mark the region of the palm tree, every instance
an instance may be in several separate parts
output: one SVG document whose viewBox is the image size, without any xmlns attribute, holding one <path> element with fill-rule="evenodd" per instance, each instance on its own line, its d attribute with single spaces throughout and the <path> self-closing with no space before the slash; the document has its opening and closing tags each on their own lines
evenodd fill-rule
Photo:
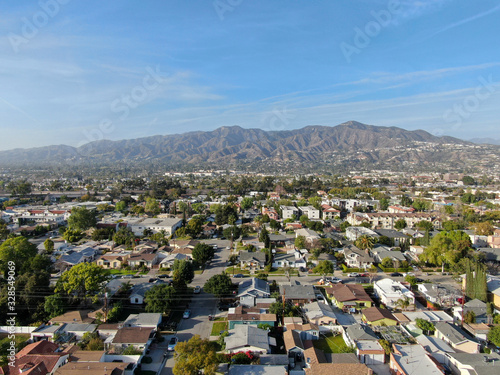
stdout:
<svg viewBox="0 0 500 375">
<path fill-rule="evenodd" d="M 374 245 L 374 238 L 367 235 L 362 235 L 362 236 L 358 238 L 355 242 L 355 245 L 362 250 L 368 250 L 368 251 L 372 249 Z"/>
<path fill-rule="evenodd" d="M 397 300 L 396 302 L 396 306 L 400 308 L 404 311 L 408 308 L 410 304 L 410 300 L 408 297 L 404 296 L 403 298 Z"/>
</svg>

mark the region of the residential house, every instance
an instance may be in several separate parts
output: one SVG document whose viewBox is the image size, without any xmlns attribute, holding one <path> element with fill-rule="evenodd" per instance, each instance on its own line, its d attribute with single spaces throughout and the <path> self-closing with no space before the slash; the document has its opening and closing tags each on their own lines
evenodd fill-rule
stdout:
<svg viewBox="0 0 500 375">
<path fill-rule="evenodd" d="M 365 364 L 357 363 L 313 363 L 310 367 L 305 369 L 305 375 L 373 375 L 374 371 Z"/>
<path fill-rule="evenodd" d="M 181 254 L 183 253 L 171 253 L 169 254 L 159 262 L 160 268 L 172 268 L 176 260 L 182 261 L 183 260 L 189 261 L 192 260 L 191 256 L 187 254 Z"/>
<path fill-rule="evenodd" d="M 397 250 L 393 251 L 389 248 L 382 245 L 374 247 L 371 251 L 371 255 L 372 254 L 376 262 L 381 263 L 384 259 L 389 258 L 394 266 L 394 267 L 399 268 L 403 261 L 407 261 L 406 257 L 402 252 Z"/>
<path fill-rule="evenodd" d="M 240 267 L 243 268 L 257 269 L 258 270 L 264 268 L 266 263 L 266 253 L 259 251 L 253 252 L 242 250 L 239 254 Z"/>
<path fill-rule="evenodd" d="M 478 299 L 473 299 L 464 304 L 463 308 L 465 316 L 469 311 L 473 313 L 474 313 L 475 319 L 475 323 L 487 323 L 488 319 L 486 312 L 487 310 L 487 306 L 485 302 L 481 301 Z"/>
<path fill-rule="evenodd" d="M 327 304 L 316 302 L 312 302 L 303 305 L 302 310 L 310 323 L 317 325 L 337 325 L 337 317 L 334 312 L 331 306 Z"/>
<path fill-rule="evenodd" d="M 455 350 L 458 352 L 473 353 L 479 353 L 480 346 L 478 342 L 474 341 L 468 334 L 459 327 L 457 325 L 445 322 L 438 322 L 434 324 L 435 326 L 435 337 L 442 339 L 447 343 Z"/>
<path fill-rule="evenodd" d="M 297 258 L 296 253 L 292 252 L 293 253 L 277 253 L 273 256 L 272 267 L 275 268 L 288 267 L 295 268 L 306 267 L 306 262 L 304 258 Z"/>
<path fill-rule="evenodd" d="M 484 254 L 484 259 L 486 262 L 490 262 L 499 263 L 500 261 L 500 247 L 498 248 L 479 248 L 476 250 Z"/>
<path fill-rule="evenodd" d="M 494 233 L 493 235 L 489 235 L 487 240 L 488 244 L 489 247 L 494 248 L 500 248 L 500 229 L 495 229 Z"/>
<path fill-rule="evenodd" d="M 315 231 L 307 228 L 302 228 L 295 231 L 296 238 L 297 237 L 301 236 L 305 237 L 306 242 L 311 243 L 312 243 L 316 240 L 318 240 L 322 237 Z"/>
<path fill-rule="evenodd" d="M 296 359 L 303 357 L 303 353 L 306 348 L 302 339 L 299 331 L 295 330 L 287 330 L 283 333 L 284 345 L 285 343 L 285 348 L 290 359 L 290 363 L 294 365 Z"/>
<path fill-rule="evenodd" d="M 13 366 L 9 365 L 0 368 L 0 373 L 8 375 L 16 375 L 20 374 L 35 375 L 44 375 L 53 373 L 68 361 L 69 353 L 61 352 L 58 345 L 47 341 L 43 340 L 29 344 L 15 354 L 15 360 L 13 361 Z"/>
<path fill-rule="evenodd" d="M 60 325 L 46 325 L 42 324 L 42 325 L 34 330 L 31 334 L 31 339 L 33 342 L 42 341 L 54 341 L 54 337 L 63 334 L 63 330 L 64 324 Z"/>
<path fill-rule="evenodd" d="M 52 324 L 73 323 L 71 322 L 78 323 L 91 323 L 95 320 L 88 316 L 90 310 L 72 310 L 51 319 L 50 318 L 50 323 Z"/>
<path fill-rule="evenodd" d="M 269 284 L 264 280 L 256 278 L 250 278 L 239 283 L 238 288 L 238 292 L 237 297 L 240 298 L 240 304 L 248 306 L 255 306 L 255 298 L 266 298 L 270 297 L 270 291 Z"/>
<path fill-rule="evenodd" d="M 492 302 L 494 306 L 497 311 L 500 311 L 500 277 L 488 276 L 487 278 L 488 300 Z"/>
<path fill-rule="evenodd" d="M 453 318 L 444 311 L 436 310 L 432 311 L 425 310 L 421 311 L 408 312 L 406 311 L 402 313 L 408 320 L 412 324 L 416 323 L 416 319 L 423 319 L 428 321 L 432 323 L 443 322 L 453 322 Z"/>
<path fill-rule="evenodd" d="M 420 246 L 411 245 L 409 248 L 409 250 L 405 252 L 409 257 L 412 260 L 418 262 L 419 260 L 419 256 L 424 253 L 424 247 Z"/>
<path fill-rule="evenodd" d="M 363 310 L 362 315 L 362 320 L 368 324 L 375 326 L 388 326 L 397 325 L 398 323 L 397 319 L 395 318 L 389 310 L 380 308 L 375 306 Z"/>
<path fill-rule="evenodd" d="M 162 319 L 162 314 L 158 313 L 140 313 L 138 314 L 130 314 L 123 324 L 123 327 L 134 327 L 151 328 L 156 330 L 161 323 Z"/>
<path fill-rule="evenodd" d="M 474 339 L 480 342 L 486 342 L 487 340 L 487 336 L 489 332 L 490 328 L 487 324 L 483 323 L 464 323 L 463 327 L 465 331 L 471 335 Z"/>
<path fill-rule="evenodd" d="M 437 308 L 436 305 L 447 308 L 455 305 L 458 298 L 462 297 L 462 293 L 458 290 L 448 285 L 440 284 L 423 283 L 418 285 L 418 289 L 425 297 L 427 301 L 427 308 Z"/>
<path fill-rule="evenodd" d="M 100 256 L 97 260 L 97 265 L 98 265 L 105 269 L 120 269 L 124 264 L 127 260 L 130 254 L 129 252 L 123 252 L 119 253 L 108 253 Z"/>
<path fill-rule="evenodd" d="M 286 330 L 294 330 L 299 332 L 300 336 L 303 341 L 308 340 L 318 340 L 320 337 L 320 330 L 318 326 L 318 325 L 310 323 L 305 324 L 299 323 L 301 324 L 287 324 L 285 327 Z"/>
<path fill-rule="evenodd" d="M 359 310 L 373 306 L 373 301 L 366 292 L 362 285 L 358 284 L 336 284 L 329 287 L 325 288 L 326 292 L 336 306 L 345 311 Z"/>
<path fill-rule="evenodd" d="M 288 285 L 280 285 L 280 293 L 286 301 L 296 304 L 301 305 L 312 302 L 316 300 L 316 294 L 313 285 L 302 285 L 296 281 Z"/>
<path fill-rule="evenodd" d="M 272 208 L 262 207 L 262 214 L 263 216 L 266 215 L 272 220 L 279 220 L 279 215 L 274 208 Z"/>
<path fill-rule="evenodd" d="M 128 259 L 128 263 L 131 268 L 138 268 L 145 267 L 150 269 L 154 267 L 154 265 L 155 265 L 159 263 L 159 254 L 157 253 L 139 253 L 141 254 L 136 254 L 130 255 Z"/>
<path fill-rule="evenodd" d="M 415 212 L 415 209 L 412 207 L 406 207 L 398 205 L 393 205 L 389 206 L 387 211 L 390 213 L 411 213 Z"/>
<path fill-rule="evenodd" d="M 353 245 L 348 245 L 338 252 L 344 254 L 345 262 L 349 268 L 361 268 L 366 269 L 370 268 L 374 264 L 375 260 L 367 251 L 362 250 L 357 247 Z"/>
<path fill-rule="evenodd" d="M 444 368 L 433 360 L 428 352 L 420 345 L 393 345 L 393 351 L 390 355 L 390 370 L 392 375 L 444 375 Z"/>
<path fill-rule="evenodd" d="M 494 352 L 488 354 L 484 353 L 477 353 L 473 354 L 469 353 L 460 353 L 447 353 L 447 357 L 449 361 L 449 366 L 454 374 L 461 375 L 477 374 L 478 375 L 494 375 L 498 374 L 498 367 L 500 364 L 500 355 Z"/>
<path fill-rule="evenodd" d="M 415 297 L 413 293 L 406 286 L 400 282 L 393 280 L 389 278 L 383 278 L 385 279 L 378 280 L 374 282 L 374 291 L 382 303 L 387 307 L 392 308 L 396 308 L 398 305 L 398 301 L 406 299 L 408 300 L 409 304 L 407 308 L 409 310 L 413 310 L 415 306 Z"/>
<path fill-rule="evenodd" d="M 154 329 L 145 327 L 124 327 L 119 329 L 111 341 L 107 346 L 114 348 L 114 352 L 120 352 L 127 347 L 132 346 L 137 349 L 142 350 L 146 349 L 149 347 L 153 340 L 155 332 Z"/>
<path fill-rule="evenodd" d="M 103 362 L 70 362 L 57 369 L 54 373 L 54 375 L 84 375 L 88 374 L 97 375 L 123 375 L 127 374 L 127 368 L 129 365 L 129 363 Z"/>
<path fill-rule="evenodd" d="M 85 334 L 87 333 L 91 333 L 95 332 L 97 328 L 97 324 L 81 323 L 69 323 L 63 325 L 61 333 L 64 334 L 68 334 L 75 338 L 77 341 L 82 339 Z"/>
<path fill-rule="evenodd" d="M 232 364 L 229 369 L 227 373 L 229 375 L 247 375 L 251 374 L 258 375 L 288 375 L 288 365 L 238 365 Z"/>
<path fill-rule="evenodd" d="M 449 361 L 446 355 L 448 353 L 455 353 L 454 349 L 441 339 L 434 336 L 429 336 L 422 334 L 415 337 L 415 338 L 419 344 L 423 346 L 426 351 L 436 360 L 441 364 L 448 365 Z"/>
<path fill-rule="evenodd" d="M 373 330 L 369 326 L 365 325 L 357 324 L 357 323 L 348 326 L 344 328 L 342 333 L 345 343 L 349 346 L 356 346 L 356 343 L 362 341 L 368 341 L 372 342 L 373 341 L 378 342 L 379 339 Z"/>
<path fill-rule="evenodd" d="M 136 305 L 140 305 L 144 304 L 144 299 L 147 292 L 149 290 L 155 285 L 154 283 L 150 283 L 142 282 L 144 283 L 137 284 L 132 287 L 129 298 L 131 304 Z"/>
<path fill-rule="evenodd" d="M 98 255 L 99 251 L 91 247 L 77 247 L 69 250 L 57 260 L 54 266 L 57 270 L 64 271 L 72 267 L 77 264 L 94 261 Z"/>
<path fill-rule="evenodd" d="M 253 307 L 248 307 L 240 305 L 234 308 L 229 309 L 227 317 L 229 329 L 232 329 L 239 325 L 252 325 L 257 326 L 261 324 L 266 324 L 270 326 L 274 326 L 277 320 L 276 314 L 271 314 L 267 312 L 268 310 L 269 304 L 266 304 L 266 307 L 257 306 Z"/>
<path fill-rule="evenodd" d="M 368 228 L 361 226 L 351 226 L 346 228 L 346 236 L 347 240 L 351 241 L 355 241 L 359 238 L 363 236 L 367 236 L 373 238 L 378 238 L 379 236 L 376 232 Z"/>
<path fill-rule="evenodd" d="M 228 331 L 229 335 L 224 338 L 225 346 L 225 351 L 229 353 L 235 353 L 241 351 L 249 351 L 256 354 L 265 353 L 270 353 L 271 347 L 270 339 L 266 330 L 263 330 L 251 325 L 238 325 Z"/>
</svg>

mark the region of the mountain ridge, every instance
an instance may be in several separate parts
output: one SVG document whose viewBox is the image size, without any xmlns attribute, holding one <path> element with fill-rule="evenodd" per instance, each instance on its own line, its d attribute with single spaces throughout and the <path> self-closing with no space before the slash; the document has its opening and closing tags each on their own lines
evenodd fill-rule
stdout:
<svg viewBox="0 0 500 375">
<path fill-rule="evenodd" d="M 151 162 L 169 164 L 209 164 L 229 166 L 238 164 L 273 163 L 280 165 L 293 162 L 299 164 L 323 163 L 335 156 L 337 164 L 362 166 L 383 165 L 388 161 L 417 163 L 421 161 L 439 162 L 439 157 L 461 164 L 465 161 L 475 159 L 470 154 L 476 144 L 447 136 L 437 137 L 423 130 L 407 130 L 397 127 L 388 127 L 369 125 L 354 121 L 349 121 L 336 126 L 312 125 L 299 129 L 275 131 L 267 131 L 257 128 L 243 128 L 237 125 L 220 127 L 210 131 L 196 131 L 165 135 L 152 136 L 114 141 L 102 140 L 91 142 L 79 147 L 63 145 L 0 151 L 0 164 L 83 164 L 88 163 L 97 165 L 118 162 L 134 164 Z M 457 147 L 468 152 L 460 156 L 456 151 Z M 493 146 L 478 146 L 486 148 L 490 151 Z M 337 163 L 341 158 L 343 163 Z"/>
</svg>

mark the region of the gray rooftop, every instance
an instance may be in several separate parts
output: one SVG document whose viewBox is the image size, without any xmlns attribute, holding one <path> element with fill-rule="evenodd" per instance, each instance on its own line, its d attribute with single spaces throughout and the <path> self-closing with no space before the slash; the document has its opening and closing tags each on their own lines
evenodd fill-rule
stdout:
<svg viewBox="0 0 500 375">
<path fill-rule="evenodd" d="M 229 330 L 229 336 L 225 337 L 224 340 L 226 344 L 226 349 L 229 350 L 236 348 L 248 346 L 254 346 L 265 350 L 269 350 L 269 343 L 268 332 L 251 325 L 241 324 L 237 324 L 234 329 Z"/>
<path fill-rule="evenodd" d="M 284 375 L 288 374 L 288 365 L 279 365 L 275 366 L 263 365 L 231 365 L 228 372 L 228 375 Z"/>
<path fill-rule="evenodd" d="M 354 324 L 347 327 L 346 332 L 351 339 L 355 341 L 360 340 L 377 340 L 379 339 L 375 333 L 369 326 L 357 324 Z"/>
<path fill-rule="evenodd" d="M 500 355 L 493 353 L 489 354 L 481 353 L 474 354 L 464 353 L 449 353 L 448 355 L 453 358 L 459 362 L 463 365 L 467 365 L 472 367 L 476 371 L 477 375 L 498 375 L 500 370 L 499 371 L 500 361 Z"/>
<path fill-rule="evenodd" d="M 157 327 L 159 322 L 161 322 L 162 316 L 160 313 L 141 313 L 137 314 L 130 314 L 122 326 L 131 327 Z"/>
<path fill-rule="evenodd" d="M 315 299 L 315 293 L 314 289 L 312 285 L 280 285 L 280 293 L 286 297 L 286 299 L 300 299 L 311 300 Z"/>
<path fill-rule="evenodd" d="M 436 330 L 440 331 L 442 335 L 446 336 L 450 340 L 452 344 L 458 344 L 467 340 L 473 341 L 470 336 L 465 333 L 461 328 L 453 324 L 445 322 L 436 322 L 435 325 Z"/>
</svg>

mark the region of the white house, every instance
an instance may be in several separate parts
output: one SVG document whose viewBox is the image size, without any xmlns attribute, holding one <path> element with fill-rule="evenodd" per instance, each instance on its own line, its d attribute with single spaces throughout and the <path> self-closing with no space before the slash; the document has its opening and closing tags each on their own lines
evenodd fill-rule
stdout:
<svg viewBox="0 0 500 375">
<path fill-rule="evenodd" d="M 178 228 L 182 227 L 182 220 L 177 218 L 138 218 L 140 219 L 132 218 L 127 218 L 127 224 L 134 234 L 138 236 L 142 235 L 145 229 L 148 229 L 156 233 L 164 230 L 167 236 L 171 235 Z"/>
<path fill-rule="evenodd" d="M 397 301 L 401 299 L 407 298 L 410 304 L 408 307 L 409 309 L 413 309 L 415 304 L 415 297 L 413 293 L 404 285 L 401 282 L 395 281 L 389 278 L 385 278 L 374 282 L 374 290 L 376 294 L 380 299 L 383 304 L 390 308 L 395 308 L 397 305 Z"/>
<path fill-rule="evenodd" d="M 312 206 L 301 206 L 303 207 L 299 207 L 300 213 L 302 215 L 306 215 L 310 220 L 315 219 L 319 220 L 320 218 L 320 210 L 319 210 Z"/>
</svg>

